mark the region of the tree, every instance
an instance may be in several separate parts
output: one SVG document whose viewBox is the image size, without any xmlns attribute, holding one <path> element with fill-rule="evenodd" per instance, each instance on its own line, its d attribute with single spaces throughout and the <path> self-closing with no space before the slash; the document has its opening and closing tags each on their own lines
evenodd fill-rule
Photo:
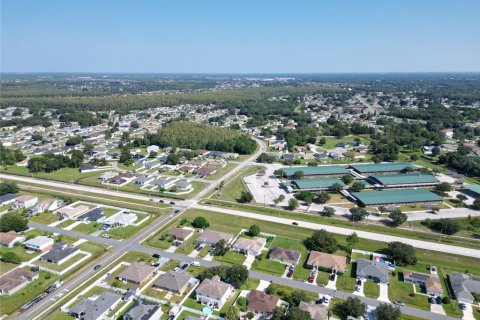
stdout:
<svg viewBox="0 0 480 320">
<path fill-rule="evenodd" d="M 154 151 L 151 151 L 148 156 L 148 158 L 152 159 L 157 157 L 158 156 L 158 152 Z"/>
<path fill-rule="evenodd" d="M 238 298 L 236 304 L 238 306 L 239 310 L 243 312 L 247 311 L 247 298 L 243 296 L 242 296 Z"/>
<path fill-rule="evenodd" d="M 232 305 L 228 310 L 226 314 L 225 315 L 224 319 L 227 320 L 238 320 L 240 319 L 239 315 L 239 311 L 236 306 Z"/>
<path fill-rule="evenodd" d="M 359 181 L 355 181 L 350 187 L 350 190 L 353 192 L 359 192 L 363 190 L 365 186 L 364 185 L 363 183 Z"/>
<path fill-rule="evenodd" d="M 353 178 L 351 175 L 344 175 L 341 179 L 344 183 L 348 185 L 348 184 L 352 183 L 354 179 Z"/>
<path fill-rule="evenodd" d="M 192 222 L 192 226 L 194 226 L 196 228 L 200 228 L 204 229 L 209 227 L 210 225 L 208 221 L 202 216 L 197 216 Z"/>
<path fill-rule="evenodd" d="M 282 320 L 310 320 L 311 318 L 310 313 L 306 311 L 299 309 L 298 306 L 292 306 L 288 308 L 288 309 L 281 319 Z"/>
<path fill-rule="evenodd" d="M 0 218 L 0 232 L 7 232 L 12 231 L 19 232 L 23 231 L 27 229 L 28 220 L 23 218 L 23 217 L 18 214 L 14 213 L 4 213 Z"/>
<path fill-rule="evenodd" d="M 343 320 L 347 319 L 348 315 L 356 318 L 364 315 L 366 310 L 366 305 L 359 300 L 361 299 L 349 297 L 341 303 L 336 304 L 334 308 L 335 308 L 335 313 L 339 315 L 342 320 Z"/>
<path fill-rule="evenodd" d="M 336 211 L 335 210 L 333 207 L 325 206 L 323 212 L 322 212 L 324 216 L 328 217 L 332 217 L 334 216 Z"/>
<path fill-rule="evenodd" d="M 288 208 L 289 210 L 293 210 L 297 208 L 298 208 L 299 204 L 297 199 L 293 198 L 291 198 L 288 203 Z"/>
<path fill-rule="evenodd" d="M 452 235 L 460 231 L 461 227 L 460 223 L 457 221 L 458 220 L 441 218 L 442 219 L 434 220 L 429 220 L 429 219 L 424 221 L 423 224 L 435 230 L 443 233 L 448 235 Z"/>
<path fill-rule="evenodd" d="M 242 265 L 234 264 L 226 269 L 226 276 L 225 281 L 230 284 L 237 288 L 238 288 L 247 283 L 248 279 L 249 273 L 248 269 L 244 266 Z"/>
<path fill-rule="evenodd" d="M 315 198 L 315 194 L 313 192 L 309 191 L 303 191 L 299 193 L 298 193 L 296 197 L 301 200 L 302 200 L 308 204 L 310 204 L 313 200 Z"/>
<path fill-rule="evenodd" d="M 37 132 L 36 132 L 32 134 L 32 140 L 35 141 L 42 141 L 43 137 L 43 135 L 41 133 Z"/>
<path fill-rule="evenodd" d="M 347 236 L 346 240 L 348 245 L 349 251 L 351 251 L 358 242 L 359 240 L 358 236 L 354 231 L 353 233 Z"/>
<path fill-rule="evenodd" d="M 316 198 L 315 201 L 316 203 L 323 204 L 329 201 L 331 198 L 330 194 L 327 192 L 323 191 L 318 193 Z"/>
<path fill-rule="evenodd" d="M 139 124 L 138 121 L 133 121 L 130 123 L 130 127 L 133 129 L 137 129 L 139 128 Z"/>
<path fill-rule="evenodd" d="M 134 161 L 131 154 L 130 150 L 127 146 L 123 146 L 121 149 L 120 158 L 119 157 L 119 162 L 127 166 L 128 166 L 132 165 Z"/>
<path fill-rule="evenodd" d="M 344 187 L 339 183 L 337 182 L 333 184 L 330 187 L 330 189 L 331 191 L 336 193 L 340 193 L 343 189 Z"/>
<path fill-rule="evenodd" d="M 324 145 L 326 142 L 326 138 L 325 137 L 321 137 L 319 141 L 319 145 Z"/>
<path fill-rule="evenodd" d="M 381 303 L 375 310 L 373 313 L 374 313 L 376 319 L 379 320 L 399 320 L 401 317 L 401 311 L 399 307 L 398 306 L 394 306 L 390 304 L 385 303 Z"/>
<path fill-rule="evenodd" d="M 408 217 L 405 213 L 402 212 L 399 208 L 395 208 L 391 213 L 390 211 L 389 218 L 391 219 L 391 223 L 395 226 L 398 226 L 407 221 Z"/>
<path fill-rule="evenodd" d="M 77 136 L 73 136 L 68 139 L 65 144 L 67 146 L 72 146 L 77 145 L 83 142 L 83 138 L 81 136 L 75 135 Z"/>
<path fill-rule="evenodd" d="M 248 232 L 250 236 L 258 236 L 260 233 L 260 227 L 256 224 L 252 225 L 251 225 Z"/>
<path fill-rule="evenodd" d="M 410 156 L 410 160 L 413 161 L 417 161 L 419 158 L 417 154 L 413 154 Z"/>
<path fill-rule="evenodd" d="M 302 179 L 304 176 L 304 172 L 302 171 L 295 171 L 292 176 L 295 179 Z"/>
<path fill-rule="evenodd" d="M 367 215 L 368 217 L 368 212 L 363 208 L 358 207 L 354 207 L 349 210 L 351 214 L 350 219 L 355 222 L 360 221 L 362 221 Z"/>
<path fill-rule="evenodd" d="M 472 209 L 476 210 L 480 210 L 480 200 L 478 199 L 474 200 L 474 201 L 471 207 L 472 207 Z"/>
<path fill-rule="evenodd" d="M 83 165 L 85 156 L 84 155 L 82 151 L 78 150 L 73 150 L 71 154 L 71 158 L 70 164 L 69 166 L 73 168 L 78 168 L 82 166 Z"/>
<path fill-rule="evenodd" d="M 457 194 L 456 197 L 462 204 L 469 198 L 463 194 Z"/>
<path fill-rule="evenodd" d="M 253 196 L 250 192 L 246 191 L 242 191 L 241 194 L 239 201 L 239 202 L 244 203 L 249 203 L 253 200 Z"/>
<path fill-rule="evenodd" d="M 181 158 L 179 154 L 171 152 L 171 153 L 168 154 L 167 158 L 166 163 L 172 165 L 176 165 L 180 162 L 180 158 Z"/>
<path fill-rule="evenodd" d="M 215 246 L 214 249 L 215 256 L 224 256 L 229 250 L 226 241 L 223 239 L 222 239 L 218 241 Z"/>
<path fill-rule="evenodd" d="M 319 251 L 322 252 L 331 253 L 335 252 L 338 248 L 338 244 L 336 239 L 327 230 L 322 229 L 320 230 L 316 230 L 310 237 L 306 239 L 305 243 L 307 247 L 311 250 Z"/>
<path fill-rule="evenodd" d="M 448 192 L 452 190 L 452 186 L 447 182 L 442 182 L 436 186 L 435 189 L 437 191 L 444 193 L 444 192 Z"/>
<path fill-rule="evenodd" d="M 7 194 L 15 194 L 19 192 L 19 189 L 16 183 L 14 182 L 0 182 L 0 196 Z"/>
<path fill-rule="evenodd" d="M 416 253 L 414 247 L 411 245 L 396 241 L 388 244 L 388 246 L 385 251 L 389 259 L 394 260 L 397 265 L 404 267 L 408 265 L 413 265 L 417 263 Z"/>
<path fill-rule="evenodd" d="M 6 252 L 1 256 L 0 260 L 3 262 L 16 264 L 20 264 L 22 261 L 21 259 L 16 253 L 12 252 Z"/>
<path fill-rule="evenodd" d="M 436 147 L 432 148 L 432 154 L 433 156 L 437 156 L 440 155 L 441 151 L 439 147 L 438 146 L 434 146 Z"/>
</svg>

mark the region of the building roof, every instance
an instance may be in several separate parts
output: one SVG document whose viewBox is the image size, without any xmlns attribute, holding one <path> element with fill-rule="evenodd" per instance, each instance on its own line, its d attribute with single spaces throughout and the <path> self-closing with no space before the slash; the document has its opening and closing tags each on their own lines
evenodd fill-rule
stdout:
<svg viewBox="0 0 480 320">
<path fill-rule="evenodd" d="M 204 279 L 202 283 L 197 287 L 197 293 L 201 293 L 203 295 L 218 297 L 222 297 L 231 287 L 231 285 L 221 281 L 219 276 L 215 276 L 210 279 Z"/>
<path fill-rule="evenodd" d="M 102 316 L 107 310 L 121 298 L 121 296 L 117 294 L 106 291 L 99 296 L 94 300 L 83 298 L 80 302 L 70 309 L 69 313 L 80 315 L 82 319 L 87 320 L 95 320 Z"/>
<path fill-rule="evenodd" d="M 24 268 L 17 268 L 0 277 L 0 291 L 10 291 L 25 282 L 37 275 L 37 273 L 33 271 L 22 269 Z"/>
<path fill-rule="evenodd" d="M 157 312 L 160 307 L 158 304 L 150 302 L 143 300 L 135 300 L 135 301 L 131 307 L 125 312 L 124 317 L 130 319 L 148 320 L 149 319 Z"/>
<path fill-rule="evenodd" d="M 155 286 L 171 291 L 178 292 L 182 291 L 183 289 L 188 283 L 192 278 L 188 273 L 181 271 L 176 272 L 172 271 L 169 271 L 163 275 L 159 278 L 155 284 Z"/>
<path fill-rule="evenodd" d="M 298 251 L 292 249 L 288 249 L 277 247 L 273 247 L 269 254 L 269 258 L 279 260 L 283 262 L 293 264 L 293 263 L 297 263 L 301 255 L 302 254 Z"/>
<path fill-rule="evenodd" d="M 257 312 L 272 313 L 276 307 L 279 300 L 279 298 L 275 296 L 267 294 L 265 292 L 257 290 L 252 290 L 248 295 L 248 302 L 247 304 L 249 309 L 257 311 Z"/>
<path fill-rule="evenodd" d="M 0 197 L 0 204 L 11 201 L 16 199 L 21 195 L 17 194 L 6 194 L 1 196 Z"/>
<path fill-rule="evenodd" d="M 41 257 L 42 260 L 46 260 L 51 261 L 55 263 L 62 260 L 67 257 L 79 250 L 79 248 L 77 247 L 67 246 L 63 244 L 59 243 L 56 243 L 49 252 L 48 252 Z"/>
<path fill-rule="evenodd" d="M 377 278 L 381 281 L 379 282 L 387 283 L 389 280 L 389 272 L 388 265 L 382 262 L 363 259 L 357 259 L 357 267 L 356 272 L 357 276 L 361 277 L 370 278 L 368 277 Z"/>
<path fill-rule="evenodd" d="M 19 202 L 25 202 L 33 200 L 38 199 L 38 197 L 30 195 L 22 195 L 15 199 L 17 200 L 14 201 Z"/>
<path fill-rule="evenodd" d="M 325 305 L 321 304 L 309 303 L 302 301 L 301 301 L 299 305 L 299 309 L 305 311 L 309 313 L 312 320 L 327 320 L 328 318 L 328 309 Z"/>
<path fill-rule="evenodd" d="M 233 235 L 231 234 L 220 232 L 208 230 L 206 230 L 197 238 L 197 242 L 217 243 L 217 242 L 221 240 L 225 240 L 226 242 L 230 241 L 233 237 Z"/>
<path fill-rule="evenodd" d="M 421 189 L 398 189 L 394 190 L 373 191 L 359 192 L 355 192 L 351 193 L 355 198 L 364 204 L 367 205 L 399 203 L 422 202 L 442 201 L 442 197 L 430 191 Z"/>
<path fill-rule="evenodd" d="M 137 215 L 133 213 L 127 213 L 121 212 L 123 213 L 116 214 L 106 219 L 103 223 L 109 225 L 119 224 L 124 225 L 129 225 L 136 221 L 137 219 Z"/>
<path fill-rule="evenodd" d="M 61 215 L 65 215 L 71 218 L 75 217 L 89 210 L 89 207 L 85 205 L 78 205 L 80 206 L 72 207 L 65 207 L 58 210 L 57 213 Z"/>
<path fill-rule="evenodd" d="M 24 242 L 24 245 L 27 246 L 41 247 L 45 245 L 52 244 L 53 244 L 54 240 L 51 238 L 44 236 L 38 236 L 36 237 L 31 239 Z"/>
<path fill-rule="evenodd" d="M 345 272 L 346 268 L 346 257 L 337 255 L 331 254 L 315 251 L 311 251 L 307 261 L 307 265 L 321 267 L 329 269 L 334 269 L 341 273 Z"/>
<path fill-rule="evenodd" d="M 440 181 L 434 176 L 429 174 L 424 174 L 417 172 L 419 173 L 406 173 L 382 175 L 375 175 L 369 176 L 369 180 L 370 179 L 383 185 L 406 184 L 436 183 Z"/>
<path fill-rule="evenodd" d="M 318 166 L 312 167 L 308 166 L 298 167 L 286 167 L 282 168 L 282 172 L 283 170 L 287 176 L 292 176 L 295 172 L 299 171 L 303 172 L 305 176 L 312 175 L 336 175 L 349 174 L 345 166 L 331 165 L 333 166 Z"/>
<path fill-rule="evenodd" d="M 266 239 L 261 237 L 255 237 L 252 239 L 250 239 L 239 237 L 233 246 L 241 250 L 258 252 L 264 247 L 266 243 Z"/>
<path fill-rule="evenodd" d="M 383 163 L 361 164 L 351 164 L 350 167 L 354 169 L 356 171 L 361 173 L 382 172 L 388 172 L 401 171 L 409 167 L 413 169 L 417 168 L 413 165 L 407 163 L 393 162 L 388 162 L 387 163 Z"/>
<path fill-rule="evenodd" d="M 87 219 L 92 221 L 96 221 L 104 217 L 106 217 L 105 216 L 102 209 L 99 207 L 97 207 L 85 213 L 78 217 L 78 219 L 82 220 Z"/>
<path fill-rule="evenodd" d="M 174 228 L 168 232 L 168 236 L 169 235 L 177 239 L 184 239 L 191 235 L 193 232 L 193 230 L 192 229 L 180 228 Z"/>
<path fill-rule="evenodd" d="M 465 185 L 465 188 L 479 195 L 480 195 L 480 185 L 478 184 L 471 184 L 469 185 Z"/>
<path fill-rule="evenodd" d="M 340 179 L 336 178 L 325 178 L 323 179 L 307 179 L 293 180 L 292 183 L 293 184 L 299 189 L 305 189 L 326 188 L 330 188 L 333 184 L 337 183 L 341 185 L 341 186 L 345 186 L 344 182 Z"/>
<path fill-rule="evenodd" d="M 449 276 L 449 281 L 453 291 L 457 299 L 463 301 L 465 300 L 473 302 L 474 298 L 471 292 L 480 292 L 480 279 L 475 278 L 471 278 L 467 275 L 458 273 L 454 273 Z"/>
<path fill-rule="evenodd" d="M 155 267 L 147 265 L 141 262 L 136 262 L 138 263 L 134 263 L 124 270 L 118 275 L 118 278 L 125 279 L 125 280 L 137 283 L 141 283 L 143 282 L 155 271 Z"/>
<path fill-rule="evenodd" d="M 13 241 L 19 237 L 22 237 L 18 233 L 12 230 L 8 232 L 0 232 L 0 244 L 3 245 L 8 245 Z"/>
</svg>

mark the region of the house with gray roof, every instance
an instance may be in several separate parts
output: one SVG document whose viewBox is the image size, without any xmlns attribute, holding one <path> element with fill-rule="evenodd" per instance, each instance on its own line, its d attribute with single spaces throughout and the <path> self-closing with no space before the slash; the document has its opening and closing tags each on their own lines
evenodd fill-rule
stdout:
<svg viewBox="0 0 480 320">
<path fill-rule="evenodd" d="M 163 275 L 155 282 L 154 287 L 159 289 L 164 290 L 175 293 L 180 295 L 184 292 L 192 278 L 189 274 L 183 271 L 173 272 L 175 271 L 168 271 Z"/>
<path fill-rule="evenodd" d="M 233 235 L 231 234 L 226 233 L 207 230 L 205 230 L 197 239 L 197 243 L 200 244 L 206 244 L 211 246 L 215 246 L 220 240 L 224 240 L 227 244 L 232 238 L 233 240 Z"/>
<path fill-rule="evenodd" d="M 95 320 L 100 319 L 106 315 L 110 311 L 114 309 L 121 301 L 121 295 L 113 293 L 106 291 L 95 299 L 89 298 L 83 298 L 80 302 L 70 309 L 68 313 L 72 316 L 77 319 L 88 320 Z"/>
<path fill-rule="evenodd" d="M 99 222 L 103 222 L 106 218 L 105 214 L 104 214 L 102 209 L 99 207 L 97 207 L 81 215 L 77 218 L 77 220 L 84 221 Z"/>
<path fill-rule="evenodd" d="M 287 249 L 278 247 L 273 247 L 269 254 L 269 259 L 278 261 L 285 264 L 290 265 L 296 265 L 301 257 L 301 253 L 299 251 L 291 249 Z"/>
<path fill-rule="evenodd" d="M 357 259 L 357 266 L 356 273 L 358 278 L 369 279 L 379 283 L 389 283 L 389 272 L 388 265 L 384 262 L 368 260 L 364 259 Z"/>
<path fill-rule="evenodd" d="M 460 302 L 473 303 L 475 299 L 472 294 L 472 292 L 480 293 L 480 278 L 475 277 L 471 277 L 465 274 L 453 273 L 448 278 L 453 292 L 456 298 Z"/>
<path fill-rule="evenodd" d="M 123 315 L 123 320 L 139 320 L 137 319 L 146 320 L 155 320 L 160 319 L 163 314 L 162 310 L 158 304 L 150 302 L 143 300 L 136 300 L 133 304 Z"/>
<path fill-rule="evenodd" d="M 149 183 L 149 182 L 153 180 L 153 177 L 147 175 L 143 175 L 136 178 L 132 181 L 133 184 L 138 185 L 145 185 Z"/>
<path fill-rule="evenodd" d="M 192 185 L 190 181 L 186 180 L 180 180 L 175 183 L 175 187 L 179 190 L 184 191 L 192 189 Z"/>
<path fill-rule="evenodd" d="M 42 255 L 40 259 L 45 262 L 59 264 L 59 265 L 63 263 L 72 257 L 79 249 L 78 247 L 68 246 L 66 244 L 60 243 L 55 243 L 50 251 L 43 255 Z"/>
</svg>

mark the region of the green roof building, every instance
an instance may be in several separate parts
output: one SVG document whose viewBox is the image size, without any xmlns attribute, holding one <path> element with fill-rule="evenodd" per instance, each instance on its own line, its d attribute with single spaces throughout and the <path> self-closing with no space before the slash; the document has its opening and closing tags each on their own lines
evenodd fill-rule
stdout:
<svg viewBox="0 0 480 320">
<path fill-rule="evenodd" d="M 378 175 L 373 175 L 368 177 L 368 179 L 375 187 L 390 188 L 427 187 L 431 187 L 436 185 L 441 182 L 433 175 L 416 172 L 414 173 L 402 173 L 398 174 Z"/>
<path fill-rule="evenodd" d="M 364 175 L 377 174 L 399 173 L 407 168 L 417 169 L 417 167 L 413 165 L 406 163 L 401 163 L 393 162 L 391 163 L 383 163 L 361 164 L 351 164 L 350 167 L 355 171 L 360 174 Z"/>
<path fill-rule="evenodd" d="M 419 204 L 426 204 L 431 205 L 440 203 L 444 200 L 442 197 L 432 192 L 422 189 L 400 189 L 398 190 L 372 191 L 351 193 L 354 198 L 362 205 L 366 206 L 387 205 Z"/>
<path fill-rule="evenodd" d="M 469 190 L 470 192 L 474 194 L 474 197 L 479 198 L 480 198 L 480 185 L 476 184 L 472 184 L 470 185 L 465 185 L 465 188 Z"/>
<path fill-rule="evenodd" d="M 310 179 L 305 179 L 295 180 L 291 181 L 291 185 L 296 189 L 293 191 L 317 191 L 328 190 L 333 184 L 337 183 L 344 187 L 345 185 L 341 179 L 335 178 L 325 178 L 321 179 L 315 178 Z"/>
<path fill-rule="evenodd" d="M 316 166 L 290 167 L 286 167 L 282 168 L 282 169 L 288 177 L 293 176 L 295 172 L 299 171 L 303 172 L 304 176 L 310 176 L 308 177 L 317 176 L 339 176 L 348 175 L 349 173 L 345 166 L 332 165 L 334 166 Z"/>
</svg>

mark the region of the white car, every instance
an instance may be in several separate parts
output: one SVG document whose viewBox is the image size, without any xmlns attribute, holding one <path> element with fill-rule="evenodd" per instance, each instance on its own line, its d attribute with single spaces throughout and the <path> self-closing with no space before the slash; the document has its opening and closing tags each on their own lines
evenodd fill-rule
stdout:
<svg viewBox="0 0 480 320">
<path fill-rule="evenodd" d="M 323 301 L 326 305 L 327 304 L 330 302 L 330 296 L 327 295 L 323 297 Z"/>
</svg>

